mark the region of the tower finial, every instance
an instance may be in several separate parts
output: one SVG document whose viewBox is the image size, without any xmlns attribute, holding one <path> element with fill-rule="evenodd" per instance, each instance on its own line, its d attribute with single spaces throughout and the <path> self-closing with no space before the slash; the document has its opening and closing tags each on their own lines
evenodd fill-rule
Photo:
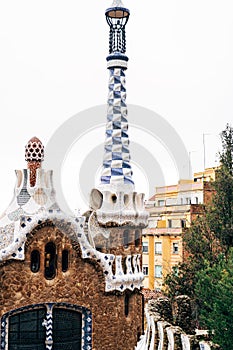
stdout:
<svg viewBox="0 0 233 350">
<path fill-rule="evenodd" d="M 124 6 L 121 0 L 114 0 L 112 6 L 113 7 L 124 7 Z"/>
<path fill-rule="evenodd" d="M 41 168 L 41 164 L 44 159 L 44 147 L 42 143 L 37 137 L 34 137 L 30 139 L 25 147 L 25 159 L 27 163 L 28 168 L 30 171 L 30 182 L 31 186 L 35 186 L 36 180 L 36 169 Z"/>
</svg>

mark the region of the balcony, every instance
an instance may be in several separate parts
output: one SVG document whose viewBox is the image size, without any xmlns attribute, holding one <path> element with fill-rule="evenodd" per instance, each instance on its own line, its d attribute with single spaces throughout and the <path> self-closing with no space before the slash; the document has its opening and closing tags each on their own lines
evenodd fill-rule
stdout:
<svg viewBox="0 0 233 350">
<path fill-rule="evenodd" d="M 185 213 L 190 212 L 190 209 L 193 204 L 187 204 L 173 205 L 157 206 L 147 205 L 147 202 L 146 205 L 146 209 L 150 214 L 151 215 L 170 214 L 171 213 Z"/>
</svg>

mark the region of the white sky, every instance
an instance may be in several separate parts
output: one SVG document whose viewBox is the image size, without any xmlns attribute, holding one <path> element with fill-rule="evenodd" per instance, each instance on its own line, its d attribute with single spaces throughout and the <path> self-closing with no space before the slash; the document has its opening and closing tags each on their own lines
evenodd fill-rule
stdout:
<svg viewBox="0 0 233 350">
<path fill-rule="evenodd" d="M 24 146 L 32 136 L 38 136 L 46 146 L 55 131 L 68 119 L 79 112 L 91 107 L 106 103 L 108 76 L 105 58 L 108 53 L 108 29 L 104 14 L 105 9 L 111 5 L 111 1 L 45 0 L 9 0 L 0 2 L 0 113 L 1 117 L 0 140 L 0 158 L 1 162 L 0 189 L 1 196 L 0 207 L 2 212 L 11 200 L 15 181 L 14 169 L 25 168 L 24 155 Z M 233 7 L 233 0 L 133 0 L 125 0 L 124 5 L 130 9 L 131 14 L 127 29 L 127 53 L 130 59 L 127 74 L 127 102 L 151 109 L 167 120 L 178 133 L 191 157 L 193 171 L 203 170 L 203 133 L 211 135 L 205 135 L 206 153 L 206 167 L 215 165 L 215 155 L 219 147 L 217 136 L 225 127 L 227 122 L 232 122 L 233 110 L 233 23 L 232 19 Z M 106 121 L 104 116 L 100 123 Z"/>
</svg>

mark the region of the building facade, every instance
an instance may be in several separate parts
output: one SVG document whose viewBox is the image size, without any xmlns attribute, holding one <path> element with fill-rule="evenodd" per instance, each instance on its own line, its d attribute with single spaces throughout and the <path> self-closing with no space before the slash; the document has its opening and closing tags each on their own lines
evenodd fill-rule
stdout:
<svg viewBox="0 0 233 350">
<path fill-rule="evenodd" d="M 144 208 L 144 195 L 135 192 L 130 161 L 125 81 L 125 74 L 128 59 L 125 53 L 125 26 L 129 18 L 130 13 L 119 0 L 115 0 L 111 8 L 107 9 L 105 15 L 110 28 L 109 51 L 107 65 L 110 73 L 105 145 L 103 162 L 99 186 L 91 191 L 90 200 L 90 210 L 88 216 L 69 216 L 60 209 L 53 184 L 52 171 L 45 171 L 42 167 L 44 148 L 40 140 L 34 136 L 26 146 L 25 155 L 28 168 L 16 171 L 17 179 L 12 202 L 0 219 L 0 304 L 1 350 L 45 349 L 50 350 L 92 350 L 125 350 L 134 349 L 140 336 L 143 332 L 143 296 L 141 292 L 143 279 L 141 255 L 142 251 L 142 229 L 146 227 L 148 215 Z"/>
<path fill-rule="evenodd" d="M 183 260 L 183 250 L 182 237 L 185 230 L 198 215 L 201 215 L 202 209 L 201 205 L 209 201 L 211 195 L 211 191 L 210 181 L 215 179 L 215 172 L 214 168 L 209 168 L 204 172 L 194 173 L 194 180 L 181 180 L 175 185 L 160 187 L 156 188 L 156 193 L 150 200 L 146 202 L 146 209 L 149 213 L 148 226 L 143 232 L 143 272 L 145 276 L 144 283 L 144 287 L 153 290 L 162 290 L 164 277 Z"/>
</svg>

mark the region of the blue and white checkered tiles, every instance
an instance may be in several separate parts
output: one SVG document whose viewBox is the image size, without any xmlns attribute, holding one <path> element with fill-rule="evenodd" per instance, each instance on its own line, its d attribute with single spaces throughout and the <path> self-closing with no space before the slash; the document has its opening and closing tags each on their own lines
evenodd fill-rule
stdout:
<svg viewBox="0 0 233 350">
<path fill-rule="evenodd" d="M 124 70 L 120 68 L 109 69 L 110 73 L 109 85 L 108 106 L 107 115 L 106 134 L 104 156 L 103 166 L 101 174 L 101 184 L 134 184 L 132 177 L 132 171 L 130 161 L 128 130 L 127 110 L 126 99 L 125 76 Z"/>
</svg>

